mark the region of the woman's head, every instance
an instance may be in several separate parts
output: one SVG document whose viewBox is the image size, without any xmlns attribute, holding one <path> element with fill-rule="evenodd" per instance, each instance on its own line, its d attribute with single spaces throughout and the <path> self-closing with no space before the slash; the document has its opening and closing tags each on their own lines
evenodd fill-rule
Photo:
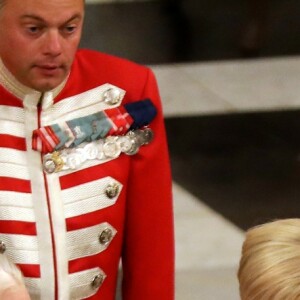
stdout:
<svg viewBox="0 0 300 300">
<path fill-rule="evenodd" d="M 280 299 L 300 299 L 300 219 L 287 219 L 283 220 L 278 220 L 254 227 L 247 231 L 243 246 L 238 275 L 240 286 L 240 294 L 242 300 Z"/>
</svg>

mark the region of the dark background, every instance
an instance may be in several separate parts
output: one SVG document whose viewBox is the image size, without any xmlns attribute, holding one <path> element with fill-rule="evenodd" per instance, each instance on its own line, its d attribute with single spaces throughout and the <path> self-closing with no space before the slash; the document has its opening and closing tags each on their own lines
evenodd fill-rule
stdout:
<svg viewBox="0 0 300 300">
<path fill-rule="evenodd" d="M 218 115 L 166 118 L 166 125 L 169 141 L 173 176 L 174 180 L 239 227 L 245 229 L 251 226 L 275 218 L 300 217 L 300 117 L 300 112 L 297 110 Z M 300 55 L 300 0 L 291 0 L 257 1 L 256 5 L 252 2 L 244 0 L 212 0 L 208 1 L 196 0 L 166 0 L 160 1 L 87 5 L 84 35 L 81 46 L 91 48 L 124 57 L 139 63 L 151 65 L 184 62 L 193 62 L 243 59 L 247 60 L 266 57 L 279 57 Z"/>
</svg>

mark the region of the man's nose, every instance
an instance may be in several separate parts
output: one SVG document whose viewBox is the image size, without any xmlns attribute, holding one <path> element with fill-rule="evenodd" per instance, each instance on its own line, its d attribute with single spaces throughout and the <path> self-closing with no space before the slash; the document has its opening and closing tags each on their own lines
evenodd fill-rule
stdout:
<svg viewBox="0 0 300 300">
<path fill-rule="evenodd" d="M 50 30 L 52 31 L 48 31 L 46 35 L 44 49 L 44 54 L 50 55 L 53 56 L 57 56 L 61 54 L 62 50 L 62 38 L 58 30 Z"/>
</svg>

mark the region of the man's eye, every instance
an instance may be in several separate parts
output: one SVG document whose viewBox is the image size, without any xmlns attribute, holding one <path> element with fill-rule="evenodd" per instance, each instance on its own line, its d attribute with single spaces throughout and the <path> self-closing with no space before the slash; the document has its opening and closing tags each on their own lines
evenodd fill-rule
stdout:
<svg viewBox="0 0 300 300">
<path fill-rule="evenodd" d="M 34 34 L 39 32 L 40 28 L 37 26 L 30 26 L 28 27 L 27 28 L 28 32 Z"/>
<path fill-rule="evenodd" d="M 72 25 L 68 26 L 66 26 L 64 30 L 65 32 L 70 34 L 74 32 L 76 30 L 76 26 Z"/>
</svg>

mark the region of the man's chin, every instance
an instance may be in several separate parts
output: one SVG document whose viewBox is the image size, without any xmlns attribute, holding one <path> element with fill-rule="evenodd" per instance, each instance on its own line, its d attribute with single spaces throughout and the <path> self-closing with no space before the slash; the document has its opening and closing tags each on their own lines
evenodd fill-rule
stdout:
<svg viewBox="0 0 300 300">
<path fill-rule="evenodd" d="M 54 80 L 46 80 L 39 82 L 32 82 L 29 87 L 40 92 L 47 92 L 52 90 L 58 87 L 64 80 L 65 79 L 56 79 Z"/>
</svg>

